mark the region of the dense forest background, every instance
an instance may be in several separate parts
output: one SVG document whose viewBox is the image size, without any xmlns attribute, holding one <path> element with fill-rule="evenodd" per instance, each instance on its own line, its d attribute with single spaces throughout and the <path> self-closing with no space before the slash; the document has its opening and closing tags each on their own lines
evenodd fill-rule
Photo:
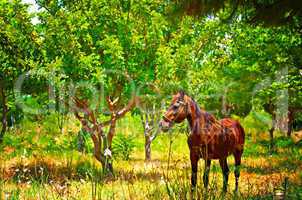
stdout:
<svg viewBox="0 0 302 200">
<path fill-rule="evenodd" d="M 291 191 L 294 199 L 301 197 L 301 173 L 297 172 L 301 163 L 301 143 L 302 113 L 302 33 L 301 4 L 297 1 L 220 1 L 116 0 L 109 1 L 101 0 L 35 0 L 38 10 L 30 11 L 30 6 L 19 0 L 0 0 L 0 115 L 1 119 L 0 148 L 2 170 L 0 195 L 28 199 L 44 189 L 42 184 L 51 185 L 52 176 L 66 174 L 63 170 L 51 171 L 56 165 L 47 163 L 64 162 L 52 154 L 66 154 L 66 170 L 71 174 L 56 183 L 64 189 L 49 189 L 55 192 L 54 198 L 69 198 L 68 188 L 76 187 L 66 185 L 68 181 L 88 181 L 92 190 L 92 198 L 105 191 L 105 198 L 122 198 L 116 190 L 101 189 L 108 181 L 112 184 L 121 184 L 103 177 L 98 168 L 107 170 L 116 177 L 128 176 L 119 169 L 132 166 L 131 155 L 137 159 L 150 160 L 152 167 L 151 143 L 154 147 L 154 157 L 164 162 L 154 167 L 165 166 L 157 173 L 147 172 L 142 161 L 138 163 L 143 169 L 140 176 L 136 174 L 136 181 L 144 182 L 144 169 L 153 181 L 162 181 L 164 186 L 148 190 L 149 198 L 159 198 L 162 194 L 172 198 L 186 198 L 188 183 L 174 183 L 179 177 L 169 178 L 169 167 L 175 160 L 165 153 L 175 147 L 175 159 L 188 155 L 186 144 L 187 128 L 185 124 L 176 127 L 167 135 L 160 134 L 157 124 L 175 92 L 183 90 L 194 98 L 201 107 L 219 118 L 230 117 L 237 119 L 243 124 L 248 136 L 247 159 L 255 160 L 254 154 L 265 160 L 272 157 L 278 161 L 290 154 L 293 167 L 272 165 L 272 171 L 280 167 L 280 180 L 272 183 L 268 190 L 255 189 L 261 193 L 243 193 L 241 198 L 270 198 L 275 188 L 283 186 L 284 177 L 288 176 L 295 187 Z M 48 173 L 48 179 L 41 175 L 35 168 L 40 161 Z M 31 179 L 29 194 L 21 193 L 22 187 Z M 125 199 L 135 199 L 135 190 L 128 190 Z M 31 173 L 20 173 L 14 170 L 23 170 L 34 163 Z M 78 170 L 72 160 L 80 162 Z M 259 173 L 247 167 L 246 172 Z M 24 162 L 24 158 L 31 160 L 30 164 Z M 188 179 L 187 175 L 181 174 L 182 179 Z M 91 173 L 86 180 L 84 174 Z M 136 196 L 143 199 L 147 196 Z"/>
</svg>

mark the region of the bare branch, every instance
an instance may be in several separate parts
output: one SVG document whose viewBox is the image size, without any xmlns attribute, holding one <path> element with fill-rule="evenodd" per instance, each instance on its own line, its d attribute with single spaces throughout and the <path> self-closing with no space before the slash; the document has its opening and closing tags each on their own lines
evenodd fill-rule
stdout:
<svg viewBox="0 0 302 200">
<path fill-rule="evenodd" d="M 137 96 L 134 96 L 129 102 L 127 106 L 122 109 L 118 112 L 117 113 L 117 118 L 123 117 L 123 116 L 135 106 L 138 100 L 139 100 Z"/>
<path fill-rule="evenodd" d="M 118 97 L 114 100 L 113 100 L 112 104 L 115 105 L 116 105 L 117 101 L 118 103 L 119 97 Z"/>
<path fill-rule="evenodd" d="M 115 112 L 117 103 L 119 99 L 119 97 L 118 97 L 112 101 L 109 95 L 106 99 L 108 104 L 109 109 L 113 114 Z"/>
<path fill-rule="evenodd" d="M 91 134 L 93 134 L 95 130 L 95 126 L 94 125 L 91 129 L 88 124 L 88 123 L 85 118 L 80 116 L 78 112 L 74 112 L 75 115 L 77 119 L 81 122 L 83 129 L 87 132 Z"/>
<path fill-rule="evenodd" d="M 159 132 L 160 134 L 160 129 L 157 127 L 154 133 L 150 138 L 151 143 L 157 136 Z"/>
<path fill-rule="evenodd" d="M 136 97 L 134 97 L 129 101 L 128 105 L 116 113 L 116 111 L 112 112 L 111 110 L 112 114 L 111 119 L 101 123 L 98 124 L 103 127 L 113 124 L 112 123 L 112 119 L 115 118 L 113 119 L 117 120 L 122 117 L 135 106 L 139 99 L 139 98 L 135 96 Z M 108 100 L 110 98 L 107 98 L 107 99 L 108 105 L 111 100 Z M 114 112 L 114 116 L 113 114 Z"/>
<path fill-rule="evenodd" d="M 140 115 L 141 123 L 144 129 L 145 132 L 145 122 L 144 115 L 141 111 Z"/>
<path fill-rule="evenodd" d="M 88 103 L 89 102 L 85 99 L 86 100 L 81 100 L 77 97 L 73 97 L 74 102 L 78 108 L 79 107 L 88 117 L 87 116 L 87 120 L 90 122 L 95 125 L 97 124 L 97 121 L 93 111 L 89 108 Z"/>
</svg>

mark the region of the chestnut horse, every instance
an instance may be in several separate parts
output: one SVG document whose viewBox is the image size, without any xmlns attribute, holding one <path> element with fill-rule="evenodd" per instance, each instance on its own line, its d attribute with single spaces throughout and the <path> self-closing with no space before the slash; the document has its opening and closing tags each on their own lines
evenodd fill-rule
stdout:
<svg viewBox="0 0 302 200">
<path fill-rule="evenodd" d="M 167 131 L 175 123 L 179 123 L 186 119 L 188 120 L 191 132 L 188 138 L 188 144 L 190 151 L 190 158 L 192 171 L 191 178 L 192 190 L 194 190 L 196 186 L 197 178 L 198 160 L 202 157 L 205 161 L 205 168 L 203 178 L 204 187 L 207 188 L 209 180 L 209 174 L 211 162 L 212 159 L 218 159 L 223 173 L 223 191 L 227 190 L 229 170 L 227 162 L 227 157 L 231 154 L 233 154 L 235 158 L 235 171 L 234 171 L 236 183 L 235 184 L 235 191 L 238 191 L 238 181 L 240 174 L 239 168 L 241 163 L 241 158 L 243 151 L 245 136 L 244 130 L 238 121 L 228 118 L 223 119 L 219 121 L 212 115 L 203 110 L 201 110 L 195 101 L 190 97 L 181 91 L 174 95 L 170 106 L 164 115 L 160 123 L 160 126 L 163 131 Z"/>
</svg>

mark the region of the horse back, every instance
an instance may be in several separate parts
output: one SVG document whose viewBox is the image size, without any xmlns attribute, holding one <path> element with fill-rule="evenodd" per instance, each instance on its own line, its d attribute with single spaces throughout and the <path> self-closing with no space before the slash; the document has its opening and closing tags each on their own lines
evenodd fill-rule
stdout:
<svg viewBox="0 0 302 200">
<path fill-rule="evenodd" d="M 239 122 L 239 121 L 229 118 L 225 118 L 220 120 L 221 125 L 227 129 L 231 131 L 230 132 L 229 134 L 232 134 L 234 138 L 236 146 L 237 145 L 242 145 L 242 147 L 243 147 L 245 139 L 245 133 L 243 128 Z"/>
<path fill-rule="evenodd" d="M 220 120 L 217 126 L 213 125 L 208 129 L 204 129 L 205 131 L 200 130 L 200 132 L 196 132 L 190 135 L 188 139 L 189 149 L 196 154 L 200 154 L 202 158 L 217 159 L 224 158 L 233 153 L 237 151 L 243 151 L 244 141 L 245 135 L 244 130 L 238 121 L 229 118 L 225 118 Z"/>
</svg>

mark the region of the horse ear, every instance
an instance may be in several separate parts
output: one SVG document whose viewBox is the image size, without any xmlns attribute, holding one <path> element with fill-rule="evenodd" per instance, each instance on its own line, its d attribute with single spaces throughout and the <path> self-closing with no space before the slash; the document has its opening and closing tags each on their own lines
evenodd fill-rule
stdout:
<svg viewBox="0 0 302 200">
<path fill-rule="evenodd" d="M 185 94 L 186 93 L 182 90 L 179 91 L 180 97 L 183 101 Z"/>
</svg>

